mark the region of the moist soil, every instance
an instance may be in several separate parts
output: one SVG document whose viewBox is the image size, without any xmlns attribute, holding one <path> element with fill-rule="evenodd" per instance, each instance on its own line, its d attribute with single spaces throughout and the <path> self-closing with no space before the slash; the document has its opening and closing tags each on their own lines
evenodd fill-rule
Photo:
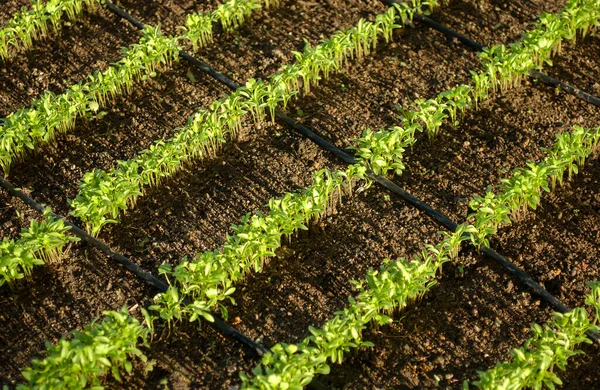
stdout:
<svg viewBox="0 0 600 390">
<path fill-rule="evenodd" d="M 341 365 L 332 365 L 332 374 L 317 378 L 331 388 L 460 388 L 463 380 L 475 380 L 478 372 L 492 367 L 528 338 L 531 323 L 545 323 L 551 316 L 551 309 L 493 261 L 466 247 L 455 262 L 446 264 L 435 288 L 395 317 L 392 325 L 367 329 L 364 336 L 376 346 L 349 353 Z M 369 268 L 379 268 L 384 258 L 413 257 L 427 244 L 440 242 L 440 225 L 375 185 L 346 198 L 336 210 L 286 242 L 261 273 L 253 273 L 236 286 L 235 305 L 228 305 L 229 323 L 268 348 L 279 342 L 294 343 L 308 336 L 308 326 L 318 326 L 343 307 L 354 293 L 350 280 L 362 279 Z M 247 122 L 238 136 L 226 144 L 216 157 L 192 163 L 160 186 L 149 190 L 117 225 L 106 227 L 99 238 L 153 274 L 162 263 L 176 264 L 182 257 L 221 247 L 231 226 L 247 213 L 262 210 L 270 198 L 308 186 L 316 170 L 342 168 L 339 160 L 280 124 Z M 464 115 L 456 129 L 445 125 L 432 143 L 423 135 L 405 157 L 407 171 L 393 181 L 459 223 L 466 219 L 469 199 L 497 186 L 513 169 L 544 157 L 540 148 L 552 146 L 555 135 L 576 126 L 598 127 L 599 109 L 555 89 L 527 80 L 521 87 L 497 94 Z M 75 130 L 12 167 L 8 179 L 37 200 L 66 216 L 83 174 L 94 169 L 109 169 L 160 139 L 174 135 L 192 113 L 227 93 L 227 89 L 186 63 L 180 61 L 147 82 L 139 83 L 133 94 L 113 101 L 102 120 L 79 120 Z M 426 99 L 469 79 L 469 70 L 479 69 L 476 53 L 419 24 L 397 33 L 392 43 L 381 42 L 375 51 L 291 102 L 286 113 L 344 149 L 366 129 L 378 129 L 399 124 L 397 106 L 408 109 L 414 99 Z M 156 292 L 92 247 L 76 242 L 58 263 L 36 268 L 31 279 L 0 291 L 0 383 L 12 386 L 24 381 L 19 372 L 44 350 L 44 341 L 54 342 L 73 329 L 81 329 L 105 310 L 117 310 L 126 304 L 137 317 L 141 307 L 150 305 Z M 592 159 L 569 183 L 544 197 L 540 208 L 500 231 L 490 245 L 524 270 L 570 308 L 583 304 L 586 282 L 600 278 L 599 256 L 600 162 Z M 241 84 L 250 78 L 265 78 L 294 59 L 293 51 L 301 50 L 305 39 L 312 44 L 385 10 L 381 4 L 362 1 L 291 1 L 274 9 L 257 11 L 244 27 L 229 35 L 217 30 L 214 42 L 196 56 Z M 55 38 L 36 43 L 34 49 L 0 65 L 0 117 L 25 106 L 47 89 L 57 93 L 120 58 L 120 47 L 136 42 L 139 36 L 133 28 L 103 8 L 84 15 Z M 260 359 L 206 326 L 193 323 L 160 330 L 146 351 L 154 368 L 138 362 L 122 383 L 107 378 L 109 388 L 238 388 L 240 371 L 250 372 Z M 565 1 L 452 1 L 432 17 L 486 45 L 516 41 L 540 13 L 560 10 Z M 592 35 L 567 45 L 547 73 L 591 93 L 600 94 L 598 81 L 600 37 Z M 143 22 L 160 25 L 169 34 L 176 34 L 187 13 L 213 9 L 217 2 L 127 0 L 119 4 Z M 562 373 L 565 389 L 599 388 L 597 346 L 589 346 Z M 36 214 L 17 200 L 0 191 L 0 236 L 14 239 Z M 0 11 L 2 22 L 26 1 L 9 1 Z"/>
</svg>

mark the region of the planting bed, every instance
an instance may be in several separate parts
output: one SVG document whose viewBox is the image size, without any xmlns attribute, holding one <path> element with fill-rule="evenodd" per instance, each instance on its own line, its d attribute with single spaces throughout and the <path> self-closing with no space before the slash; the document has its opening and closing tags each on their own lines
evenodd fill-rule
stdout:
<svg viewBox="0 0 600 390">
<path fill-rule="evenodd" d="M 546 324 L 554 310 L 498 264 L 465 243 L 457 258 L 443 265 L 436 285 L 422 297 L 393 317 L 393 324 L 368 327 L 362 337 L 375 345 L 350 351 L 341 364 L 331 364 L 331 374 L 315 377 L 329 388 L 460 388 L 464 380 L 472 382 L 528 339 L 532 323 Z M 260 273 L 251 272 L 236 286 L 227 322 L 268 349 L 280 342 L 297 343 L 309 335 L 308 326 L 318 327 L 347 305 L 347 297 L 356 294 L 350 281 L 364 279 L 369 268 L 378 269 L 384 258 L 413 258 L 426 245 L 442 241 L 439 223 L 375 184 L 370 189 L 356 191 L 322 219 L 284 242 Z M 176 264 L 185 256 L 221 248 L 242 216 L 262 210 L 269 199 L 310 186 L 315 171 L 344 169 L 342 161 L 280 123 L 244 121 L 240 133 L 213 156 L 192 162 L 138 199 L 135 208 L 122 214 L 119 223 L 105 226 L 97 238 L 156 276 L 160 264 Z M 600 108 L 528 78 L 519 87 L 496 93 L 466 112 L 456 127 L 445 123 L 431 142 L 423 132 L 403 156 L 406 170 L 392 181 L 459 224 L 467 220 L 470 200 L 490 186 L 495 192 L 514 169 L 544 158 L 543 148 L 552 148 L 557 133 L 570 132 L 575 125 L 592 129 L 600 126 Z M 231 91 L 182 59 L 147 82 L 137 83 L 133 92 L 108 102 L 104 118 L 78 119 L 74 130 L 12 165 L 7 180 L 60 215 L 67 216 L 83 175 L 95 169 L 111 170 L 119 160 L 129 160 L 158 139 L 168 140 L 195 113 Z M 406 110 L 416 98 L 428 99 L 457 85 L 470 82 L 470 70 L 482 70 L 476 52 L 416 21 L 413 27 L 395 31 L 392 43 L 378 42 L 377 49 L 293 99 L 283 111 L 343 150 L 366 129 L 376 130 L 399 124 L 397 105 Z M 118 310 L 125 305 L 141 320 L 140 308 L 150 306 L 156 291 L 90 245 L 77 241 L 58 263 L 34 268 L 31 279 L 0 287 L 0 383 L 12 386 L 25 382 L 20 372 L 42 354 L 45 340 L 54 343 L 73 329 L 82 329 L 105 310 Z M 583 305 L 587 292 L 585 282 L 600 279 L 600 160 L 590 158 L 579 174 L 550 194 L 544 193 L 540 205 L 491 238 L 490 246 L 515 264 L 571 309 Z M 255 10 L 243 26 L 228 35 L 215 26 L 214 41 L 194 56 L 242 85 L 250 78 L 266 79 L 295 59 L 293 51 L 302 51 L 305 38 L 312 45 L 387 10 L 385 4 L 360 0 L 284 0 L 279 6 Z M 120 48 L 140 40 L 136 28 L 101 6 L 92 13 L 86 12 L 58 35 L 35 43 L 32 49 L 0 63 L 0 118 L 9 115 L 49 89 L 57 94 L 120 58 Z M 151 372 L 138 359 L 121 383 L 109 376 L 102 381 L 109 388 L 240 388 L 239 372 L 250 373 L 261 358 L 206 325 L 184 321 L 171 328 L 157 321 L 157 334 L 144 352 L 155 365 Z M 566 1 L 451 0 L 430 17 L 485 45 L 516 42 L 542 12 L 560 12 Z M 567 42 L 544 72 L 599 97 L 600 36 L 597 29 L 575 43 Z M 165 34 L 179 34 L 187 13 L 216 9 L 217 1 L 123 0 L 116 3 L 144 23 L 161 25 Z M 583 346 L 584 355 L 574 357 L 564 373 L 558 370 L 566 389 L 600 388 L 598 344 Z M 39 214 L 3 190 L 0 194 L 0 237 L 13 239 Z M 28 2 L 23 0 L 1 0 L 0 24 Z"/>
</svg>

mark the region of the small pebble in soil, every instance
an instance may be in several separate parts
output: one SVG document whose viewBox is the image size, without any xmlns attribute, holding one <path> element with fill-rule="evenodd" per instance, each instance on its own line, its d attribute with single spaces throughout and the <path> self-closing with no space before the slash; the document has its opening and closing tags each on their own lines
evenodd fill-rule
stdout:
<svg viewBox="0 0 600 390">
<path fill-rule="evenodd" d="M 512 281 L 508 281 L 507 286 L 507 292 L 512 292 L 514 288 L 514 285 Z"/>
</svg>

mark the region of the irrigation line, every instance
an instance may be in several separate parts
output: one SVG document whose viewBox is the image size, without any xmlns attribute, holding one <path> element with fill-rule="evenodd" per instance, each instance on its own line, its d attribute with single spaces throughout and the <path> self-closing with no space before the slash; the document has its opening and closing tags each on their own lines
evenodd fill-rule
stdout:
<svg viewBox="0 0 600 390">
<path fill-rule="evenodd" d="M 118 262 L 123 265 L 136 276 L 147 282 L 161 292 L 167 291 L 168 287 L 166 284 L 131 261 L 123 255 L 113 250 L 105 244 L 87 233 L 76 225 L 70 222 L 64 218 L 52 212 L 52 217 L 63 220 L 65 224 L 70 227 L 73 234 Z M 214 322 L 206 321 L 209 325 L 225 336 L 239 342 L 262 357 L 267 350 L 223 321 L 217 318 L 213 314 Z M 0 176 L 0 187 L 4 188 L 11 195 L 20 199 L 30 207 L 43 214 L 45 210 L 45 207 L 18 189 L 12 184 Z"/>
<path fill-rule="evenodd" d="M 113 2 L 109 0 L 105 0 L 106 5 L 108 9 L 116 14 L 122 18 L 127 20 L 128 21 L 136 27 L 141 30 L 145 28 L 144 24 L 134 18 L 129 14 L 113 3 Z"/>
<path fill-rule="evenodd" d="M 571 310 L 541 286 L 525 272 L 501 255 L 489 247 L 481 246 L 483 253 L 490 257 L 537 294 L 555 309 L 555 310 L 564 314 Z M 434 218 L 449 230 L 453 232 L 457 229 L 457 225 L 444 215 L 425 204 L 393 182 L 378 175 L 369 170 L 368 175 L 371 179 L 375 181 L 401 197 L 403 200 Z M 600 344 L 600 335 L 591 331 L 587 331 L 586 335 Z"/>
<path fill-rule="evenodd" d="M 434 209 L 406 191 L 396 184 L 380 175 L 375 174 L 372 170 L 368 169 L 367 176 L 374 181 L 400 197 L 401 199 L 427 214 L 449 230 L 455 231 L 457 224 L 450 220 L 448 217 Z M 511 273 L 533 290 L 557 310 L 564 313 L 570 310 L 533 280 L 530 276 L 511 263 L 502 256 L 491 249 L 484 247 L 484 252 L 489 255 L 507 269 Z M 331 152 L 348 164 L 356 164 L 359 162 L 355 158 L 329 142 L 312 131 L 278 110 L 275 110 L 276 117 L 322 148 Z"/>
<path fill-rule="evenodd" d="M 537 79 L 546 84 L 553 87 L 560 87 L 560 89 L 577 97 L 589 103 L 600 107 L 600 98 L 597 97 L 572 86 L 538 71 L 534 70 L 530 70 L 527 74 L 531 77 Z"/>
<path fill-rule="evenodd" d="M 413 19 L 426 24 L 431 27 L 441 32 L 446 35 L 457 39 L 464 44 L 471 47 L 476 49 L 478 51 L 483 51 L 484 46 L 474 41 L 469 38 L 458 33 L 448 28 L 425 16 L 418 14 L 414 14 Z M 381 0 L 381 2 L 388 6 L 392 6 L 397 5 L 402 3 L 398 0 Z"/>
<path fill-rule="evenodd" d="M 210 68 L 192 56 L 184 50 L 180 50 L 179 53 L 180 56 L 212 77 L 218 79 L 222 83 L 234 90 L 240 87 L 236 84 L 231 80 Z M 129 22 L 138 29 L 141 30 L 145 29 L 145 24 L 138 20 L 130 14 L 116 5 L 110 0 L 105 0 L 108 9 Z"/>
<path fill-rule="evenodd" d="M 483 51 L 484 46 L 475 41 L 452 30 L 442 25 L 431 19 L 421 15 L 416 14 L 418 15 L 414 15 L 414 19 L 420 22 L 427 24 L 428 26 L 437 30 L 448 36 L 456 38 L 462 43 L 475 49 L 478 51 Z M 395 1 L 391 1 L 381 0 L 385 3 L 396 3 Z"/>
<path fill-rule="evenodd" d="M 525 272 L 501 255 L 489 247 L 482 246 L 482 251 L 488 256 L 498 263 L 554 308 L 557 312 L 566 313 L 572 311 L 541 286 Z M 376 174 L 369 168 L 367 170 L 367 176 L 375 182 L 379 184 L 398 196 L 403 200 L 419 210 L 424 212 L 452 232 L 456 230 L 457 224 L 442 213 L 436 210 L 409 193 L 393 182 L 381 176 Z M 305 137 L 309 139 L 323 149 L 331 152 L 341 159 L 348 165 L 359 163 L 355 158 L 329 142 L 306 127 L 286 115 L 279 110 L 275 110 L 276 117 Z M 194 61 L 193 64 L 198 63 L 201 70 L 207 69 L 211 72 L 204 72 L 210 75 L 214 73 L 219 75 L 219 81 L 223 78 L 227 79 L 226 85 L 233 90 L 238 89 L 239 85 L 222 75 L 206 64 L 192 57 Z M 588 336 L 600 343 L 600 337 L 596 334 L 592 332 L 588 332 Z"/>
<path fill-rule="evenodd" d="M 549 304 L 557 311 L 565 313 L 571 310 L 543 288 L 524 271 L 490 248 L 482 246 L 483 252 L 501 265 Z M 379 175 L 368 169 L 367 173 L 368 177 L 398 196 L 403 200 L 419 210 L 424 212 L 449 230 L 455 232 L 457 225 L 446 216 L 432 208 L 391 181 Z M 357 164 L 358 162 L 355 158 L 283 113 L 279 110 L 275 110 L 276 117 L 322 148 L 331 152 L 348 164 Z M 203 72 L 216 79 L 234 91 L 241 86 L 215 70 L 211 67 L 182 50 L 182 56 L 192 64 L 196 66 Z M 120 9 L 119 14 L 136 26 L 143 26 L 143 24 L 124 11 Z M 599 338 L 595 335 L 595 339 L 600 342 Z"/>
<path fill-rule="evenodd" d="M 596 106 L 600 106 L 600 98 L 590 94 L 546 74 L 535 70 L 531 70 L 527 73 L 530 77 L 538 80 L 547 85 L 554 87 L 559 87 L 564 91 L 577 97 L 587 102 Z M 442 33 L 447 36 L 455 38 L 465 45 L 474 49 L 479 52 L 483 51 L 485 47 L 481 44 L 427 17 L 420 15 L 415 15 L 414 19 L 425 24 L 429 27 L 434 29 Z M 393 3 L 396 1 L 390 0 L 382 0 L 385 4 Z"/>
</svg>

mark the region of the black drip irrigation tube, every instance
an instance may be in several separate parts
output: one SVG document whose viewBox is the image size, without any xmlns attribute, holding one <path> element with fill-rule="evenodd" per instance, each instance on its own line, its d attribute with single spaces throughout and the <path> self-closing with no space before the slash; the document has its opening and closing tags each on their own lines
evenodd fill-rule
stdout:
<svg viewBox="0 0 600 390">
<path fill-rule="evenodd" d="M 534 70 L 530 70 L 527 74 L 531 77 L 537 79 L 546 84 L 553 87 L 559 87 L 564 91 L 573 95 L 589 103 L 600 107 L 600 98 L 597 97 L 572 86 L 538 71 Z"/>
<path fill-rule="evenodd" d="M 131 261 L 123 255 L 115 251 L 74 224 L 62 217 L 52 212 L 51 214 L 54 218 L 63 220 L 65 224 L 71 228 L 71 232 L 85 242 L 101 251 L 114 260 L 123 265 L 137 277 L 147 282 L 161 292 L 166 292 L 169 286 Z M 214 322 L 205 321 L 213 328 L 225 336 L 234 340 L 240 343 L 260 356 L 267 352 L 267 349 L 255 342 L 226 323 L 213 315 Z M 43 214 L 45 210 L 45 207 L 18 189 L 4 178 L 0 177 L 0 187 L 4 188 L 11 195 L 20 199 L 30 207 Z"/>
<path fill-rule="evenodd" d="M 232 89 L 238 89 L 240 86 L 233 82 L 233 81 L 222 75 L 195 58 L 184 50 L 180 50 L 178 53 L 181 57 L 211 76 Z M 119 7 L 110 0 L 105 0 L 107 8 L 123 19 L 125 19 L 138 29 L 141 30 L 145 28 L 145 24 L 136 19 L 130 14 Z"/>
<path fill-rule="evenodd" d="M 600 106 L 600 98 L 597 97 L 559 80 L 537 70 L 532 70 L 528 72 L 529 77 L 536 79 L 547 85 L 554 87 L 559 87 L 564 91 L 577 97 L 587 102 L 596 106 Z M 425 16 L 419 15 L 414 15 L 414 19 L 426 25 L 431 28 L 440 32 L 449 37 L 455 38 L 465 45 L 479 52 L 483 51 L 486 48 L 481 44 L 445 26 Z M 398 1 L 392 0 L 380 0 L 384 3 L 390 5 L 395 3 Z"/>
<path fill-rule="evenodd" d="M 150 274 L 121 254 L 114 251 L 104 243 L 98 240 L 74 224 L 52 212 L 51 214 L 54 218 L 64 220 L 65 225 L 69 226 L 73 234 L 89 244 L 97 248 L 111 258 L 123 265 L 134 274 L 141 279 L 146 281 L 154 287 L 162 292 L 166 291 L 168 286 L 156 277 Z M 19 198 L 26 204 L 42 214 L 45 212 L 45 207 L 18 189 L 4 178 L 0 177 L 0 186 L 10 193 L 11 196 Z"/>
</svg>

